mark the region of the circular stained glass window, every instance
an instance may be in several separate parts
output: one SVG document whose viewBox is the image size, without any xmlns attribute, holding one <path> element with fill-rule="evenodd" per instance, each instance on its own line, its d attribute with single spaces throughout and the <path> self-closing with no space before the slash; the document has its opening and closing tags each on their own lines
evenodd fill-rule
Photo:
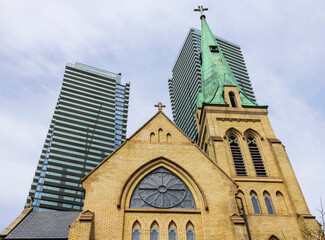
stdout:
<svg viewBox="0 0 325 240">
<path fill-rule="evenodd" d="M 166 169 L 161 167 L 150 173 L 141 180 L 132 194 L 130 206 L 132 208 L 174 208 L 195 209 L 195 205 L 193 197 L 187 186 L 185 184 L 181 179 Z"/>
</svg>

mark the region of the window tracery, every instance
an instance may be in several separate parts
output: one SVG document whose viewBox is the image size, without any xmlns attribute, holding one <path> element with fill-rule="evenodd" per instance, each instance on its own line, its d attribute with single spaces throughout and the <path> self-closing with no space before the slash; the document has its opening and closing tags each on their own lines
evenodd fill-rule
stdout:
<svg viewBox="0 0 325 240">
<path fill-rule="evenodd" d="M 154 208 L 169 209 L 173 208 L 180 209 L 195 209 L 195 204 L 193 196 L 189 189 L 183 181 L 177 176 L 168 170 L 162 167 L 161 167 L 146 175 L 138 184 L 132 194 L 130 204 L 130 208 Z"/>
</svg>

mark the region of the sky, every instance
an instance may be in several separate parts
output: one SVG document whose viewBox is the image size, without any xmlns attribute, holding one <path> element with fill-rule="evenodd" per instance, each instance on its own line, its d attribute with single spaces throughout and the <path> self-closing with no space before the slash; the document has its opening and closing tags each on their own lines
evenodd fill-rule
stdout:
<svg viewBox="0 0 325 240">
<path fill-rule="evenodd" d="M 312 215 L 319 216 L 320 198 L 325 199 L 324 177 L 325 161 L 325 110 L 324 106 L 325 76 L 325 0 L 265 0 L 261 1 L 245 0 L 200 0 L 155 1 L 149 0 L 116 1 L 54 0 L 49 1 L 37 0 L 0 0 L 0 197 L 0 232 L 9 225 L 23 209 L 32 181 L 62 83 L 63 75 L 66 63 L 80 62 L 116 73 L 122 72 L 122 82 L 131 82 L 129 116 L 127 133 L 128 137 L 150 118 L 157 110 L 153 105 L 160 101 L 168 106 L 163 111 L 172 119 L 167 80 L 171 78 L 173 64 L 191 26 L 200 29 L 199 13 L 193 11 L 199 4 L 209 8 L 206 14 L 208 23 L 214 34 L 241 46 L 258 104 L 269 105 L 269 117 L 277 138 L 284 144 Z"/>
</svg>

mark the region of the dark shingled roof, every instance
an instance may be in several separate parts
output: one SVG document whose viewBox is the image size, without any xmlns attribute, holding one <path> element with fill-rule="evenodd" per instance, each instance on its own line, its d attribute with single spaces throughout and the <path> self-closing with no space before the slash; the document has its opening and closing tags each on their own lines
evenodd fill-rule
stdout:
<svg viewBox="0 0 325 240">
<path fill-rule="evenodd" d="M 80 212 L 64 211 L 32 211 L 9 233 L 5 239 L 68 239 L 69 231 L 69 225 L 76 219 Z"/>
</svg>

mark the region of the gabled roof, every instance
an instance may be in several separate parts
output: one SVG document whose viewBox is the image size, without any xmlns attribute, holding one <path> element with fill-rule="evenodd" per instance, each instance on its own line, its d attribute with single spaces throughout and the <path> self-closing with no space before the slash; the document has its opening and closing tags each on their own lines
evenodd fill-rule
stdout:
<svg viewBox="0 0 325 240">
<path fill-rule="evenodd" d="M 160 114 L 161 114 L 173 125 L 184 135 L 184 137 L 194 144 L 194 142 L 179 128 L 165 115 L 163 111 L 159 111 L 154 115 L 144 124 L 135 132 L 128 138 L 126 138 L 125 142 L 124 142 L 114 151 L 99 164 L 83 178 L 82 177 L 82 182 L 85 180 L 95 171 L 110 158 L 118 151 L 129 141 L 151 122 L 154 118 Z"/>
<path fill-rule="evenodd" d="M 4 239 L 64 239 L 68 239 L 69 231 L 69 225 L 76 219 L 80 212 L 64 211 L 31 211 Z"/>
<path fill-rule="evenodd" d="M 203 155 L 209 159 L 211 163 L 215 165 L 223 174 L 237 186 L 237 185 L 233 179 L 216 164 L 204 151 L 184 133 L 181 129 L 177 127 L 175 123 L 170 120 L 167 115 L 165 115 L 163 111 L 159 111 L 152 117 L 143 125 L 135 132 L 128 138 L 125 141 L 122 145 L 121 145 L 113 152 L 99 164 L 87 175 L 82 179 L 82 183 L 84 181 L 94 172 L 103 164 L 107 161 L 117 152 L 129 141 L 130 141 L 143 129 L 152 121 L 159 115 L 161 115 L 165 117 L 165 119 L 169 121 L 175 128 L 179 130 L 179 131 L 189 142 L 193 144 L 193 146 L 197 148 Z"/>
</svg>

